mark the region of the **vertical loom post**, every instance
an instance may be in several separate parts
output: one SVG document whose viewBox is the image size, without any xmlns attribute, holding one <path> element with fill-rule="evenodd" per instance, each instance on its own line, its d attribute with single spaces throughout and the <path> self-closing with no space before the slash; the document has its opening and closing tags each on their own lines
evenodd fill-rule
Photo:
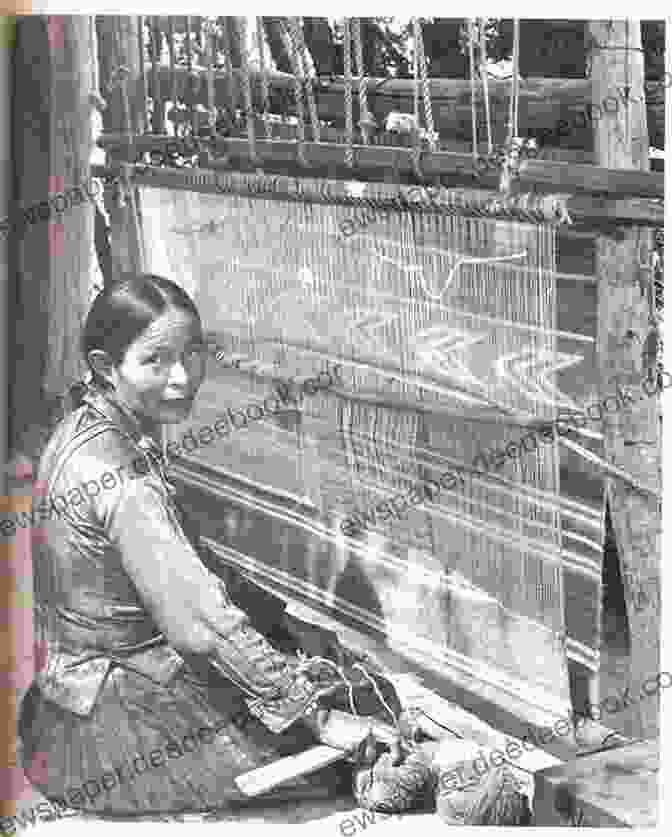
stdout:
<svg viewBox="0 0 672 837">
<path fill-rule="evenodd" d="M 9 244 L 0 240 L 0 461 L 7 461 L 8 422 L 9 412 L 7 402 L 9 363 L 9 330 L 8 293 L 10 268 L 9 263 Z M 11 49 L 0 49 L 0 127 L 0 157 L 8 170 L 11 157 L 10 146 L 11 86 Z M 8 689 L 0 689 L 0 717 L 6 720 L 0 732 L 0 769 L 10 762 L 15 740 L 15 732 L 12 720 L 15 715 L 15 705 L 12 692 Z M 0 181 L 0 217 L 8 217 L 11 198 L 12 179 L 6 175 Z M 0 791 L 0 817 L 11 816 L 15 813 L 15 802 L 11 799 L 5 799 L 5 794 Z M 6 606 L 8 579 L 4 566 L 2 566 L 2 578 L 5 583 L 0 583 L 2 607 Z M 6 493 L 6 473 L 0 470 L 0 497 Z M 3 646 L 1 654 L 4 660 L 7 652 Z M 7 559 L 3 553 L 0 558 L 4 563 Z M 8 631 L 2 634 L 6 643 Z"/>
<path fill-rule="evenodd" d="M 139 134 L 144 132 L 146 104 L 142 94 L 141 73 L 141 54 L 138 48 L 138 16 L 100 16 L 98 24 L 99 39 L 102 46 L 101 53 L 110 55 L 109 67 L 112 72 L 121 67 L 126 67 L 128 71 L 124 89 L 117 79 L 113 79 L 113 89 L 103 91 L 109 105 L 103 116 L 105 130 L 127 134 Z M 110 238 L 113 266 L 113 276 L 116 280 L 122 272 L 142 270 L 142 253 L 137 228 L 137 221 L 134 217 L 134 201 L 118 200 L 116 188 L 106 203 L 110 218 Z M 125 92 L 127 96 L 128 112 L 124 98 Z M 173 103 L 174 112 L 177 106 Z"/>
<path fill-rule="evenodd" d="M 648 287 L 653 275 L 640 266 L 642 251 L 649 257 L 652 246 L 652 230 L 633 227 L 623 229 L 621 237 L 597 236 L 596 273 L 598 280 L 598 363 L 603 397 L 615 393 L 619 387 L 632 394 L 636 402 L 642 396 L 641 381 L 646 372 L 642 357 L 653 315 Z M 593 106 L 602 108 L 602 118 L 593 119 L 593 128 L 597 162 L 601 167 L 648 170 L 648 138 L 644 92 L 644 63 L 639 21 L 591 22 Z M 640 690 L 643 681 L 658 674 L 660 662 L 660 603 L 654 596 L 645 608 L 636 609 L 636 586 L 659 588 L 661 515 L 656 499 L 640 493 L 619 479 L 607 478 L 607 493 L 624 586 L 630 634 L 630 669 L 628 683 L 634 695 Z M 632 474 L 639 481 L 659 492 L 661 483 L 660 412 L 658 397 L 651 397 L 604 418 L 605 452 L 608 461 Z M 643 700 L 618 719 L 627 734 L 649 738 L 659 733 L 659 697 Z M 608 99 L 623 91 L 624 107 L 607 109 Z M 606 671 L 600 671 L 601 691 L 607 693 Z"/>
</svg>

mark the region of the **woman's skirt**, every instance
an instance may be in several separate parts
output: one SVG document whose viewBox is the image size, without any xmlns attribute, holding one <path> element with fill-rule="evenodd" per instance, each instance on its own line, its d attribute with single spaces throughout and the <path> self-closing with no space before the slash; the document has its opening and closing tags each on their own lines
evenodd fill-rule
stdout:
<svg viewBox="0 0 672 837">
<path fill-rule="evenodd" d="M 112 670 L 89 717 L 79 717 L 45 699 L 34 684 L 24 702 L 21 720 L 25 771 L 30 780 L 48 799 L 68 807 L 108 814 L 171 813 L 239 807 L 250 802 L 235 785 L 234 777 L 316 744 L 314 736 L 307 728 L 298 723 L 281 735 L 274 735 L 248 713 L 239 689 L 212 672 L 203 673 L 185 665 L 167 686 L 120 667 Z M 341 796 L 347 792 L 351 768 L 343 763 L 283 785 L 259 800 L 313 798 L 317 796 Z"/>
</svg>

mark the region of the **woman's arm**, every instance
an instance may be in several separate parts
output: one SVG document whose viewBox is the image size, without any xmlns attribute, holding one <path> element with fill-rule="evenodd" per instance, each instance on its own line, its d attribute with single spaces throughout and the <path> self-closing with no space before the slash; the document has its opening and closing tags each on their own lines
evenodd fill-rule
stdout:
<svg viewBox="0 0 672 837">
<path fill-rule="evenodd" d="M 252 629 L 245 613 L 230 603 L 220 580 L 208 571 L 183 533 L 173 509 L 165 497 L 165 489 L 158 478 L 150 474 L 145 477 L 124 483 L 118 490 L 99 495 L 102 522 L 110 538 L 120 551 L 124 567 L 149 611 L 170 644 L 183 653 L 209 656 L 214 665 L 253 696 L 272 696 L 287 687 L 292 677 L 287 658 L 276 650 L 257 632 Z"/>
</svg>

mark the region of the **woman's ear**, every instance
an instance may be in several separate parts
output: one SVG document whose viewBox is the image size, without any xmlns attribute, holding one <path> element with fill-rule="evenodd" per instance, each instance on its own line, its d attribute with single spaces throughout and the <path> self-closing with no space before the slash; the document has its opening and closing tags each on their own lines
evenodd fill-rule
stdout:
<svg viewBox="0 0 672 837">
<path fill-rule="evenodd" d="M 103 380 L 112 387 L 114 387 L 114 365 L 112 360 L 108 353 L 102 350 L 91 350 L 87 357 L 89 365 L 92 370 L 98 378 Z"/>
</svg>

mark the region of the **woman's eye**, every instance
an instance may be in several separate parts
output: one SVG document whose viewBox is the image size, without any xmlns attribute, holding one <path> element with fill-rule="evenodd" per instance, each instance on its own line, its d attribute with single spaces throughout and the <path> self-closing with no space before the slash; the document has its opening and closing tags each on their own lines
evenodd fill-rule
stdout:
<svg viewBox="0 0 672 837">
<path fill-rule="evenodd" d="M 155 352 L 146 358 L 146 363 L 151 364 L 158 364 L 167 360 L 166 355 L 158 352 Z"/>
</svg>

